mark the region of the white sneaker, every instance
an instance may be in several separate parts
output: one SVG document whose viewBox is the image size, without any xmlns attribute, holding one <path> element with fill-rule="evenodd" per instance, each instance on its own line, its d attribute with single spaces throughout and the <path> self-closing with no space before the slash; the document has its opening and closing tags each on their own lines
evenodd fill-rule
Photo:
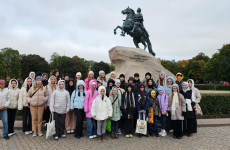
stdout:
<svg viewBox="0 0 230 150">
<path fill-rule="evenodd" d="M 70 134 L 71 132 L 71 130 L 69 130 L 68 129 L 67 134 Z"/>
<path fill-rule="evenodd" d="M 66 138 L 66 135 L 64 134 L 60 136 L 62 137 L 60 138 Z"/>
<path fill-rule="evenodd" d="M 43 134 L 40 130 L 40 132 L 38 132 L 38 136 L 40 137 L 44 135 Z"/>
<path fill-rule="evenodd" d="M 32 134 L 33 132 L 34 131 L 29 131 L 29 134 Z"/>
<path fill-rule="evenodd" d="M 97 138 L 97 135 L 94 135 L 93 138 Z"/>
<path fill-rule="evenodd" d="M 71 130 L 71 133 L 74 133 L 74 130 Z"/>
<path fill-rule="evenodd" d="M 54 139 L 57 140 L 60 138 L 57 136 L 55 136 Z"/>
<path fill-rule="evenodd" d="M 126 138 L 129 138 L 130 136 L 131 135 L 126 135 Z"/>
<path fill-rule="evenodd" d="M 164 129 L 161 135 L 161 136 L 165 137 L 163 136 L 167 136 L 167 134 L 165 130 Z"/>
<path fill-rule="evenodd" d="M 15 132 L 8 134 L 8 136 L 11 136 L 15 134 Z"/>
<path fill-rule="evenodd" d="M 134 135 L 130 134 L 129 137 L 132 138 L 133 136 Z"/>
<path fill-rule="evenodd" d="M 160 131 L 159 135 L 162 135 L 163 131 L 162 129 L 161 132 Z"/>
<path fill-rule="evenodd" d="M 25 135 L 29 135 L 30 134 L 29 131 L 24 132 Z"/>
<path fill-rule="evenodd" d="M 89 139 L 93 139 L 95 137 L 93 136 L 89 136 Z"/>
</svg>

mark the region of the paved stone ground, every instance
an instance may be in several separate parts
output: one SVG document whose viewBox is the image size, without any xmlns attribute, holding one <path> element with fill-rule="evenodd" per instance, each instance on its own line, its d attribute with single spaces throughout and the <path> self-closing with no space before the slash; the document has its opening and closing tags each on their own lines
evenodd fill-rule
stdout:
<svg viewBox="0 0 230 150">
<path fill-rule="evenodd" d="M 42 137 L 36 137 L 34 138 L 30 135 L 24 135 L 21 131 L 17 130 L 15 135 L 8 140 L 3 140 L 5 139 L 0 138 L 0 150 L 10 150 L 19 149 L 28 150 L 26 149 L 48 150 L 53 149 L 51 150 L 59 149 L 66 150 L 73 149 L 86 150 L 90 149 L 99 150 L 105 150 L 109 149 L 110 150 L 114 149 L 118 150 L 138 150 L 143 149 L 148 150 L 146 149 L 174 150 L 172 149 L 181 150 L 204 150 L 209 149 L 220 150 L 218 149 L 225 150 L 230 149 L 230 129 L 229 125 L 224 127 L 214 127 L 198 128 L 198 133 L 189 138 L 184 136 L 182 140 L 172 139 L 172 132 L 166 137 L 158 137 L 160 138 L 152 137 L 144 137 L 140 139 L 135 136 L 134 138 L 128 139 L 122 136 L 118 139 L 112 139 L 107 136 L 108 142 L 98 143 L 96 139 L 88 139 L 86 136 L 80 139 L 75 139 L 72 135 L 68 135 L 66 139 L 60 139 L 58 142 L 52 139 L 46 140 L 44 136 Z"/>
</svg>

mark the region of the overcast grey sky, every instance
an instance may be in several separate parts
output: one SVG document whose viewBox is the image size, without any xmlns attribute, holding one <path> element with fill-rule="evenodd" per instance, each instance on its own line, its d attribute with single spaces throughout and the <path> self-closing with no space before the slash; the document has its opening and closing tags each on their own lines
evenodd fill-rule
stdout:
<svg viewBox="0 0 230 150">
<path fill-rule="evenodd" d="M 230 0 L 136 0 L 57 0 L 0 0 L 0 48 L 9 47 L 16 49 L 23 54 L 38 54 L 45 58 L 49 61 L 53 51 L 61 55 L 72 56 L 77 55 L 89 60 L 103 61 L 110 62 L 108 54 L 108 50 L 115 46 L 135 47 L 130 36 L 120 37 L 120 30 L 118 35 L 113 35 L 113 29 L 118 25 L 122 25 L 122 20 L 126 17 L 120 12 L 128 6 L 135 10 L 141 6 L 144 17 L 144 24 L 149 33 L 153 49 L 158 57 L 162 59 L 186 59 L 191 58 L 201 52 L 205 52 L 209 57 L 225 44 L 230 43 Z"/>
</svg>

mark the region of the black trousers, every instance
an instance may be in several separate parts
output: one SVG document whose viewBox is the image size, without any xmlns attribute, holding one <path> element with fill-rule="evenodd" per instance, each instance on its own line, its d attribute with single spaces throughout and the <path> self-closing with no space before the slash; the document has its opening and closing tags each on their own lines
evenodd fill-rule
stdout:
<svg viewBox="0 0 230 150">
<path fill-rule="evenodd" d="M 196 118 L 185 118 L 185 120 L 183 122 L 183 130 L 184 134 L 189 135 L 193 133 L 193 126 L 196 120 L 194 119 Z"/>
<path fill-rule="evenodd" d="M 8 115 L 8 133 L 13 133 L 14 131 L 14 126 L 16 113 L 16 109 L 9 109 L 8 107 L 7 111 Z"/>
<path fill-rule="evenodd" d="M 23 107 L 22 113 L 23 125 L 23 132 L 30 131 L 32 131 L 32 125 L 31 116 L 30 109 L 27 107 Z"/>
<path fill-rule="evenodd" d="M 192 127 L 192 133 L 197 133 L 197 120 L 195 112 L 195 110 L 193 111 L 194 115 L 195 119 L 194 119 Z"/>
<path fill-rule="evenodd" d="M 51 113 L 48 105 L 45 111 L 44 109 L 43 118 L 43 120 L 47 121 L 45 122 L 48 123 L 50 118 L 50 113 Z"/>
<path fill-rule="evenodd" d="M 55 136 L 59 136 L 59 137 L 64 134 L 65 126 L 65 120 L 66 114 L 61 114 L 54 112 L 55 127 L 56 132 Z"/>
<path fill-rule="evenodd" d="M 167 133 L 168 132 L 173 129 L 171 119 L 171 114 L 169 110 L 168 114 L 166 128 Z"/>
<path fill-rule="evenodd" d="M 125 131 L 125 135 L 133 134 L 133 128 L 134 130 L 133 126 L 134 122 L 133 124 L 133 119 L 124 118 L 124 125 Z"/>
<path fill-rule="evenodd" d="M 171 124 L 173 129 L 173 135 L 177 137 L 182 137 L 183 135 L 183 121 L 181 120 L 171 120 Z"/>
<path fill-rule="evenodd" d="M 76 125 L 75 132 L 75 136 L 79 136 L 79 137 L 83 136 L 83 132 L 82 134 L 83 130 L 83 123 L 85 115 L 84 110 L 85 109 L 79 109 L 75 108 L 74 110 L 76 115 Z"/>
<path fill-rule="evenodd" d="M 136 108 L 133 114 L 133 121 L 134 119 L 133 124 L 133 129 L 137 129 L 136 128 L 137 121 L 136 121 L 138 118 L 138 110 L 137 112 Z"/>
</svg>

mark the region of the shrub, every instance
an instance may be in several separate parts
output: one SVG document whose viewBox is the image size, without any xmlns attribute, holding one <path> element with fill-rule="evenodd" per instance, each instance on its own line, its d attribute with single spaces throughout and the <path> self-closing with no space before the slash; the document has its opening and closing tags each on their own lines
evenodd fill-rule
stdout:
<svg viewBox="0 0 230 150">
<path fill-rule="evenodd" d="M 202 98 L 200 104 L 201 107 L 204 115 L 208 115 L 225 114 L 230 114 L 230 94 L 202 94 Z"/>
</svg>

